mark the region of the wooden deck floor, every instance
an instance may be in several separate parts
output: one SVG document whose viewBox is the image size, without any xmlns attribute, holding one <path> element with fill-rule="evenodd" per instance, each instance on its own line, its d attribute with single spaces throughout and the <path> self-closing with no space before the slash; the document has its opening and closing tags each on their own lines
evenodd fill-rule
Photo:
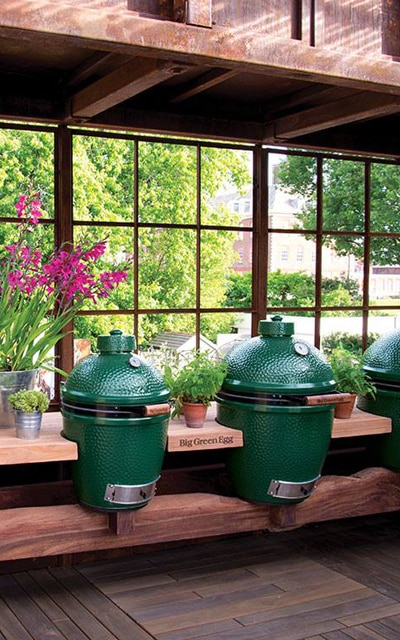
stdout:
<svg viewBox="0 0 400 640">
<path fill-rule="evenodd" d="M 282 640 L 377 640 L 381 639 L 396 640 L 400 639 L 400 513 L 306 526 L 286 533 L 249 535 L 143 552 L 118 559 L 17 572 L 0 576 L 0 640 L 194 640 L 252 640 L 259 639 Z"/>
</svg>

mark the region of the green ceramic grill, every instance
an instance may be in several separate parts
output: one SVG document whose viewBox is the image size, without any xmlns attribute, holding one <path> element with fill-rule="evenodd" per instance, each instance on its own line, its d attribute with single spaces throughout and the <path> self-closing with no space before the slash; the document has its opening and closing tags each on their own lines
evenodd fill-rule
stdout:
<svg viewBox="0 0 400 640">
<path fill-rule="evenodd" d="M 357 407 L 366 412 L 392 418 L 392 433 L 372 437 L 368 439 L 368 449 L 371 459 L 371 463 L 385 466 L 395 469 L 400 469 L 400 331 L 395 330 L 379 338 L 365 351 L 363 359 L 363 368 L 375 384 L 377 390 L 375 399 L 370 395 L 357 398 Z"/>
<path fill-rule="evenodd" d="M 277 504 L 302 501 L 314 492 L 330 443 L 333 420 L 335 385 L 331 368 L 317 349 L 301 339 L 294 337 L 294 323 L 284 321 L 280 316 L 274 316 L 271 321 L 264 320 L 259 323 L 259 336 L 239 343 L 226 357 L 228 372 L 222 388 L 217 397 L 217 420 L 220 424 L 243 431 L 244 447 L 227 451 L 227 469 L 237 494 L 241 497 L 253 502 L 266 502 Z"/>
<path fill-rule="evenodd" d="M 133 353 L 136 345 L 134 336 L 125 335 L 117 328 L 108 335 L 99 336 L 97 342 L 99 353 L 88 356 L 77 364 L 67 379 L 62 391 L 61 411 L 63 418 L 63 437 L 78 443 L 78 460 L 72 463 L 72 475 L 77 498 L 83 504 L 107 511 L 134 509 L 144 506 L 153 497 L 160 474 L 166 447 L 170 410 L 169 393 L 160 374 L 141 358 Z"/>
</svg>

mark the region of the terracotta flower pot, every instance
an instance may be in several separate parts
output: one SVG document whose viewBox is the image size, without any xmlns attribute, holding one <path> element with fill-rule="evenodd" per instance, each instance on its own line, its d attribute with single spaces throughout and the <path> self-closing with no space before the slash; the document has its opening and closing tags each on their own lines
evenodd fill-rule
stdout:
<svg viewBox="0 0 400 640">
<path fill-rule="evenodd" d="M 188 427 L 195 428 L 199 428 L 203 426 L 206 416 L 207 410 L 207 406 L 201 403 L 188 403 L 184 402 L 182 407 L 185 420 Z"/>
<path fill-rule="evenodd" d="M 354 408 L 356 398 L 356 394 L 349 394 L 349 399 L 345 402 L 343 402 L 336 404 L 334 412 L 334 417 L 341 419 L 347 419 L 351 417 L 352 412 Z"/>
</svg>

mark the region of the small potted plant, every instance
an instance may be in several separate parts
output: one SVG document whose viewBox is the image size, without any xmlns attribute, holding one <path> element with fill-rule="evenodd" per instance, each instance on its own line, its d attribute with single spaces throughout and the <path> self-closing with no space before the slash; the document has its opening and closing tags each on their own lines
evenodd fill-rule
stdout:
<svg viewBox="0 0 400 640">
<path fill-rule="evenodd" d="M 226 375 L 226 365 L 224 361 L 218 358 L 212 358 L 209 353 L 196 350 L 190 353 L 186 363 L 173 366 L 169 364 L 164 367 L 164 374 L 165 382 L 170 390 L 174 405 L 172 417 L 184 415 L 187 427 L 203 427 L 208 407 L 221 387 Z"/>
<path fill-rule="evenodd" d="M 376 392 L 376 388 L 370 377 L 362 370 L 362 359 L 343 347 L 340 346 L 333 349 L 329 361 L 334 377 L 336 384 L 336 390 L 343 394 L 350 394 L 347 402 L 341 402 L 336 405 L 335 412 L 335 417 L 346 418 L 350 417 L 355 401 L 357 395 L 362 396 L 370 395 L 375 398 Z"/>
<path fill-rule="evenodd" d="M 42 419 L 42 414 L 49 408 L 49 398 L 44 392 L 37 390 L 31 390 L 23 389 L 11 394 L 8 399 L 9 403 L 14 410 L 17 437 L 27 439 L 34 439 L 38 438 Z"/>
</svg>

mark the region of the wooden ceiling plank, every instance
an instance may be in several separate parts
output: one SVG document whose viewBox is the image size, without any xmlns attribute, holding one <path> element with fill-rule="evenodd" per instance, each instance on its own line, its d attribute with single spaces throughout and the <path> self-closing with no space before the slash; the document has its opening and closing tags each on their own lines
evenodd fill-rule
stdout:
<svg viewBox="0 0 400 640">
<path fill-rule="evenodd" d="M 194 64 L 234 67 L 243 72 L 251 72 L 346 86 L 362 90 L 400 94 L 400 63 L 394 61 L 388 56 L 366 56 L 356 51 L 337 51 L 330 47 L 308 47 L 301 41 L 270 35 L 266 36 L 262 21 L 252 29 L 251 35 L 247 29 L 239 31 L 214 25 L 212 29 L 195 27 L 175 22 L 138 16 L 134 11 L 127 11 L 125 2 L 106 6 L 102 4 L 94 10 L 78 0 L 68 2 L 48 0 L 1 0 L 0 29 L 7 36 L 23 32 L 25 37 L 41 34 L 55 35 L 77 45 L 107 50 L 130 55 L 139 54 L 148 55 L 152 52 L 159 57 L 187 60 Z"/>
<path fill-rule="evenodd" d="M 232 70 L 228 71 L 219 69 L 215 69 L 203 74 L 188 85 L 186 89 L 182 91 L 169 100 L 170 103 L 177 104 L 217 85 L 238 75 L 238 72 Z"/>
<path fill-rule="evenodd" d="M 273 136 L 275 140 L 287 140 L 337 126 L 371 118 L 386 116 L 400 111 L 400 98 L 389 96 L 362 92 L 329 104 L 311 108 L 276 120 L 269 128 L 269 137 L 273 128 Z"/>
<path fill-rule="evenodd" d="M 172 62 L 166 62 L 155 59 L 142 58 L 138 57 L 85 88 L 75 94 L 72 99 L 72 117 L 85 118 L 90 118 L 146 90 L 151 87 L 164 81 L 170 77 L 187 70 L 187 65 Z"/>
</svg>

